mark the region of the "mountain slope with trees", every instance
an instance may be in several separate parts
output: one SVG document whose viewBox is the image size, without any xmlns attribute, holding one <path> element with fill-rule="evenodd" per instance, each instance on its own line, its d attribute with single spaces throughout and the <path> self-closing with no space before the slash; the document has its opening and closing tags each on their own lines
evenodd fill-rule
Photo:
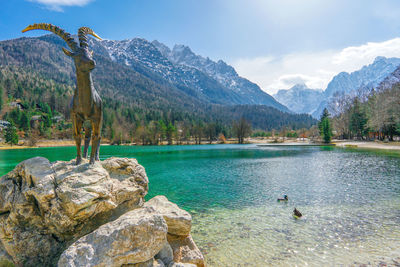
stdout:
<svg viewBox="0 0 400 267">
<path fill-rule="evenodd" d="M 170 136 L 183 139 L 197 135 L 204 138 L 207 126 L 214 125 L 216 134 L 223 133 L 227 136 L 232 135 L 232 122 L 243 117 L 248 120 L 255 129 L 278 129 L 283 126 L 288 127 L 306 127 L 316 122 L 310 116 L 285 113 L 274 108 L 261 105 L 223 105 L 212 102 L 194 88 L 170 82 L 157 73 L 140 63 L 132 67 L 112 60 L 101 47 L 94 47 L 97 66 L 93 72 L 94 85 L 104 100 L 104 114 L 103 135 L 110 140 L 132 140 L 141 135 L 146 143 L 155 143 Z M 75 86 L 75 71 L 71 59 L 65 56 L 61 50 L 65 45 L 63 40 L 51 34 L 37 38 L 23 38 L 0 42 L 0 117 L 13 122 L 26 135 L 38 133 L 42 136 L 53 137 L 56 131 L 61 139 L 66 136 L 70 128 L 69 117 L 69 105 Z M 28 126 L 23 126 L 29 120 Z"/>
</svg>

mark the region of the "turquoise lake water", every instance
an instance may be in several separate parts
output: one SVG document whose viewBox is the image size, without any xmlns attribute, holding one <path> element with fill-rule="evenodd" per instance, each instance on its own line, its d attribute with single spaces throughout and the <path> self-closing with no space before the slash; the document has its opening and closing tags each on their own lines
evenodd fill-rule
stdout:
<svg viewBox="0 0 400 267">
<path fill-rule="evenodd" d="M 395 153 L 349 150 L 331 147 L 301 146 L 275 146 L 259 147 L 255 145 L 203 145 L 199 146 L 161 146 L 155 147 L 105 146 L 101 148 L 101 159 L 113 156 L 136 158 L 146 169 L 150 181 L 148 199 L 156 195 L 165 195 L 172 201 L 193 214 L 192 235 L 204 254 L 209 266 L 303 266 L 370 265 L 374 266 L 383 265 L 400 266 L 400 155 Z M 21 161 L 36 156 L 42 156 L 51 160 L 69 160 L 75 156 L 75 147 L 0 150 L 0 176 L 11 170 Z M 291 216 L 294 206 L 303 213 L 303 218 L 297 221 Z M 288 203 L 277 203 L 276 199 L 286 194 L 290 197 Z"/>
</svg>

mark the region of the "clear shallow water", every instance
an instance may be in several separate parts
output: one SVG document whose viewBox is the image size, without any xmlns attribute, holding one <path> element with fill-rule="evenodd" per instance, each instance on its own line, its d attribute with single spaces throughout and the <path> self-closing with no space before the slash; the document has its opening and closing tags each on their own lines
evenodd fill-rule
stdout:
<svg viewBox="0 0 400 267">
<path fill-rule="evenodd" d="M 107 158 L 111 156 L 134 157 L 146 168 L 150 181 L 150 190 L 147 198 L 161 194 L 193 214 L 193 237 L 206 256 L 209 266 L 318 266 L 370 264 L 376 266 L 383 263 L 400 266 L 400 155 L 376 152 L 346 150 L 329 147 L 308 147 L 284 146 L 258 147 L 254 145 L 203 145 L 199 146 L 123 147 L 106 146 L 101 148 L 101 158 Z M 0 175 L 9 171 L 20 161 L 35 156 L 44 156 L 51 160 L 68 160 L 74 157 L 74 147 L 16 150 L 0 150 Z M 302 220 L 294 220 L 291 215 L 294 206 L 304 214 Z M 289 203 L 277 203 L 276 198 L 285 194 L 289 196 Z"/>
</svg>

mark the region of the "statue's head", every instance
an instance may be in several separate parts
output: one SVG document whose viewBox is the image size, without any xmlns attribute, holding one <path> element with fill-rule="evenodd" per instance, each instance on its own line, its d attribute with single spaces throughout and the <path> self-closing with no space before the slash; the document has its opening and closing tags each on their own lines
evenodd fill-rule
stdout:
<svg viewBox="0 0 400 267">
<path fill-rule="evenodd" d="M 70 50 L 63 48 L 65 54 L 73 59 L 75 63 L 77 70 L 85 72 L 86 71 L 92 71 L 95 67 L 95 62 L 92 57 L 93 57 L 93 51 L 89 51 L 88 46 L 88 42 L 87 35 L 89 34 L 101 40 L 101 38 L 91 29 L 87 27 L 83 27 L 79 28 L 78 32 L 79 44 L 71 37 L 71 35 L 60 28 L 51 24 L 41 23 L 39 24 L 34 24 L 27 27 L 21 32 L 25 32 L 31 30 L 38 29 L 50 31 L 56 34 L 66 41 L 67 45 L 69 46 Z"/>
<path fill-rule="evenodd" d="M 74 60 L 76 67 L 81 71 L 90 71 L 94 69 L 95 67 L 95 62 L 92 57 L 93 57 L 93 51 L 90 51 L 87 49 L 80 48 L 76 51 L 70 51 L 64 48 L 63 47 L 63 52 Z"/>
</svg>

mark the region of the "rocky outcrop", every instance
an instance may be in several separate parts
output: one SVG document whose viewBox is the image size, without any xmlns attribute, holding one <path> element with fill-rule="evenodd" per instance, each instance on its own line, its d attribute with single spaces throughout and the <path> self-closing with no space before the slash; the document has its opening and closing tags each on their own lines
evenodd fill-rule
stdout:
<svg viewBox="0 0 400 267">
<path fill-rule="evenodd" d="M 112 158 L 90 165 L 86 161 L 76 167 L 75 161 L 65 162 L 59 161 L 51 163 L 45 158 L 37 157 L 22 162 L 12 171 L 0 179 L 0 265 L 13 263 L 17 266 L 113 266 L 164 267 L 168 266 L 181 267 L 204 266 L 204 259 L 190 235 L 191 223 L 191 215 L 163 196 L 157 196 L 145 203 L 144 198 L 148 190 L 148 180 L 144 168 L 133 159 L 121 158 Z"/>
<path fill-rule="evenodd" d="M 91 167 L 87 162 L 75 167 L 74 161 L 66 162 L 58 161 L 51 164 L 46 158 L 36 157 L 22 162 L 12 171 L 0 179 L 0 238 L 5 250 L 17 265 L 34 266 L 55 265 L 60 254 L 71 243 L 86 234 L 94 230 L 104 223 L 114 219 L 125 212 L 142 206 L 148 189 L 148 180 L 144 168 L 133 159 L 110 158 Z"/>
</svg>

